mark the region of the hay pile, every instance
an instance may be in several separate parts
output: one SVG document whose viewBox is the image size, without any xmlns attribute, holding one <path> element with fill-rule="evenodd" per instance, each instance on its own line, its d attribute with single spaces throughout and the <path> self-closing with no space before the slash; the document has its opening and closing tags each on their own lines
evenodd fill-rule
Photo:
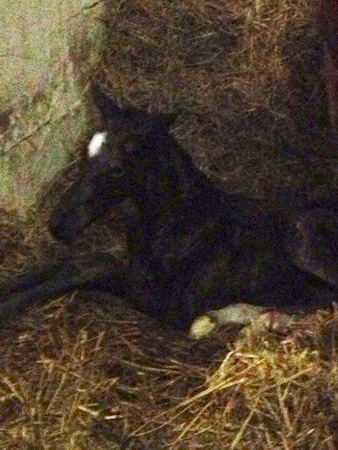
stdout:
<svg viewBox="0 0 338 450">
<path fill-rule="evenodd" d="M 335 449 L 337 444 L 338 395 L 337 390 L 337 315 L 318 313 L 297 325 L 290 336 L 260 335 L 250 328 L 240 335 L 225 330 L 210 342 L 190 342 L 184 337 L 161 330 L 144 317 L 121 306 L 113 307 L 102 298 L 93 296 L 88 300 L 74 296 L 55 301 L 2 330 L 0 388 L 0 441 L 3 449 L 55 449 L 190 449 Z"/>
<path fill-rule="evenodd" d="M 338 411 L 337 312 L 319 312 L 297 323 L 286 337 L 249 330 L 240 334 L 234 330 L 222 330 L 212 341 L 192 342 L 185 337 L 160 329 L 147 318 L 119 304 L 114 306 L 102 296 L 82 297 L 76 293 L 35 309 L 1 330 L 0 355 L 0 447 L 6 449 L 117 449 L 121 450 L 264 449 L 335 449 L 338 445 Z M 190 151 L 197 164 L 227 190 L 243 192 L 269 201 L 277 188 L 302 189 L 316 198 L 336 191 L 335 156 L 326 153 L 328 121 L 321 69 L 321 48 L 310 6 L 306 0 L 176 0 L 105 0 L 91 4 L 90 11 L 105 28 L 103 48 L 98 64 L 89 65 L 91 46 L 84 40 L 71 43 L 69 56 L 83 87 L 91 76 L 98 80 L 122 103 L 141 107 L 153 112 L 181 111 L 174 131 L 181 144 Z M 98 249 L 118 252 L 122 259 L 125 255 L 125 240 L 120 211 L 112 212 L 113 225 L 106 216 L 94 227 L 89 227 L 70 251 L 53 242 L 44 223 L 53 204 L 77 169 L 76 164 L 68 174 L 63 174 L 36 208 L 31 220 L 20 221 L 13 212 L 2 214 L 0 222 L 1 279 L 6 278 L 35 262 L 71 253 L 82 254 Z"/>
<path fill-rule="evenodd" d="M 95 70 L 97 77 L 123 103 L 132 104 L 153 111 L 182 111 L 181 118 L 177 123 L 176 135 L 207 173 L 214 176 L 227 189 L 240 190 L 254 196 L 263 197 L 273 193 L 276 187 L 304 187 L 311 191 L 317 190 L 320 195 L 327 190 L 327 184 L 335 187 L 335 175 L 330 173 L 330 182 L 327 176 L 332 164 L 327 158 L 326 140 L 328 125 L 326 97 L 321 69 L 321 43 L 315 25 L 315 19 L 308 1 L 283 0 L 275 1 L 173 1 L 143 1 L 105 2 L 104 20 L 108 30 L 105 56 Z"/>
</svg>

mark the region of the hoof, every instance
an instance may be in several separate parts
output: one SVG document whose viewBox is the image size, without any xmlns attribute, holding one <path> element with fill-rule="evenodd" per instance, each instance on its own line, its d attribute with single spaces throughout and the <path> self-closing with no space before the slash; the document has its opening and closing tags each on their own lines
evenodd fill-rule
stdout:
<svg viewBox="0 0 338 450">
<path fill-rule="evenodd" d="M 213 334 L 213 332 L 218 328 L 218 323 L 216 318 L 209 315 L 202 315 L 195 319 L 190 327 L 189 334 L 190 337 L 196 340 L 203 339 L 208 337 Z"/>
</svg>

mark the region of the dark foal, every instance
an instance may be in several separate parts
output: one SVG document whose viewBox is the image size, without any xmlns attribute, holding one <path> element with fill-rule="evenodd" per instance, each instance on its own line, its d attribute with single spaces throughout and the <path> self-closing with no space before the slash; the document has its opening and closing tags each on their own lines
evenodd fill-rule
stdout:
<svg viewBox="0 0 338 450">
<path fill-rule="evenodd" d="M 129 250 L 129 264 L 121 265 L 110 255 L 96 255 L 84 261 L 59 261 L 47 267 L 30 272 L 1 290 L 0 321 L 32 304 L 77 289 L 99 291 L 126 298 L 130 304 L 165 324 L 178 329 L 188 329 L 192 323 L 191 334 L 195 337 L 205 336 L 219 323 L 240 319 L 243 324 L 251 317 L 267 308 L 281 308 L 288 312 L 305 311 L 325 305 L 337 298 L 337 289 L 315 275 L 297 268 L 288 252 L 286 234 L 272 213 L 261 209 L 253 200 L 237 195 L 227 195 L 212 183 L 194 165 L 190 157 L 178 144 L 170 133 L 170 124 L 167 117 L 154 116 L 135 109 L 121 109 L 98 88 L 94 86 L 92 94 L 106 124 L 105 131 L 95 134 L 88 147 L 88 162 L 78 180 L 51 219 L 50 224 L 53 235 L 69 245 L 82 229 L 105 211 L 128 197 L 133 199 L 137 212 L 135 217 L 127 219 Z"/>
</svg>

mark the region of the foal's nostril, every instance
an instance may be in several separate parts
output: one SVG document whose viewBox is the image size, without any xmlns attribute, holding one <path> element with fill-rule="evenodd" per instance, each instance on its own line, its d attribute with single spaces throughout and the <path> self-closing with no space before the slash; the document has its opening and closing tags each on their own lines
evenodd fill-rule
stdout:
<svg viewBox="0 0 338 450">
<path fill-rule="evenodd" d="M 72 243 L 81 230 L 90 223 L 92 219 L 92 215 L 90 210 L 85 205 L 79 204 L 74 207 L 68 208 L 57 212 L 53 214 L 49 222 L 49 227 L 52 234 L 55 238 L 59 240 L 68 245 Z"/>
<path fill-rule="evenodd" d="M 76 235 L 74 227 L 75 221 L 74 215 L 72 211 L 56 211 L 51 217 L 49 221 L 49 228 L 52 235 L 57 239 L 65 244 L 69 245 L 74 239 Z"/>
<path fill-rule="evenodd" d="M 58 240 L 62 242 L 67 245 L 70 245 L 75 239 L 79 231 L 69 225 L 69 223 L 60 223 L 58 224 L 54 224 L 50 225 L 50 230 L 53 236 Z"/>
<path fill-rule="evenodd" d="M 57 217 L 53 214 L 49 220 L 48 222 L 48 226 L 49 230 L 54 237 L 57 237 L 58 233 L 58 217 Z"/>
<path fill-rule="evenodd" d="M 63 217 L 59 218 L 52 217 L 52 218 L 49 223 L 49 228 L 51 232 L 52 235 L 58 240 L 68 245 L 71 243 L 75 236 L 73 238 L 71 235 L 70 230 L 67 224 L 68 223 L 63 223 L 62 218 Z"/>
</svg>

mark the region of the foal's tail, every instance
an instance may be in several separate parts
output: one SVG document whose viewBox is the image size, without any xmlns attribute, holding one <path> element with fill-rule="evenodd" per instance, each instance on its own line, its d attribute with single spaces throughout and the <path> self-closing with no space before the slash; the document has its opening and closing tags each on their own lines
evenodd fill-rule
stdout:
<svg viewBox="0 0 338 450">
<path fill-rule="evenodd" d="M 10 284 L 0 285 L 0 323 L 23 311 L 30 306 L 44 301 L 73 291 L 77 289 L 88 290 L 96 290 L 110 293 L 117 296 L 126 296 L 125 269 L 123 265 L 117 262 L 115 258 L 109 255 L 103 254 L 97 254 L 89 259 L 83 260 L 62 260 L 34 269 L 19 277 Z"/>
</svg>

